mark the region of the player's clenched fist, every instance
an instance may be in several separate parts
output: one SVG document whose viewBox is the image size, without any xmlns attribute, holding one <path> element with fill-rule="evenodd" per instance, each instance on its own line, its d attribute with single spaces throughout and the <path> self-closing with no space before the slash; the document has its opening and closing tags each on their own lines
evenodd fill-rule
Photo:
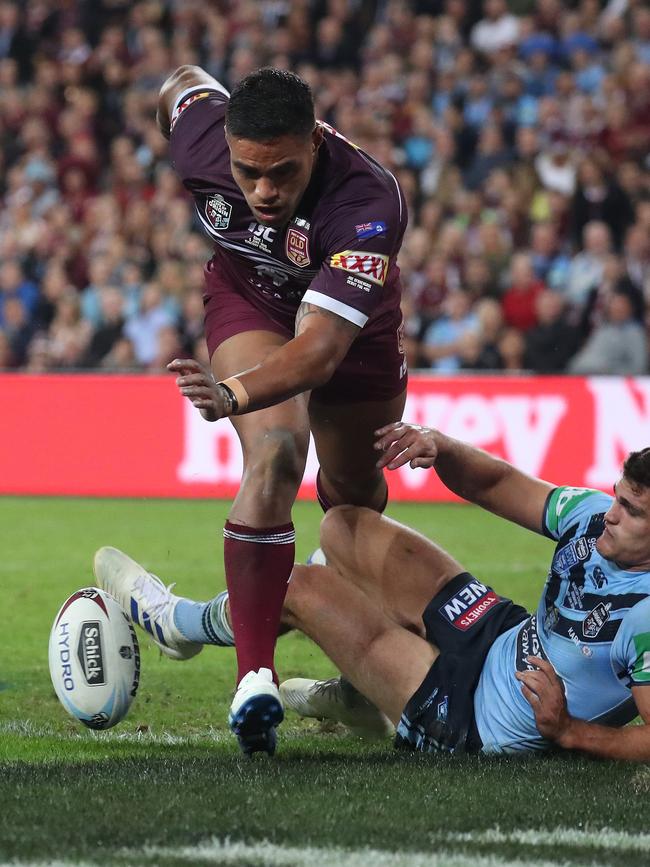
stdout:
<svg viewBox="0 0 650 867">
<path fill-rule="evenodd" d="M 193 359 L 175 359 L 166 366 L 170 372 L 177 374 L 176 383 L 180 392 L 192 402 L 206 420 L 215 421 L 230 414 L 231 410 L 227 392 L 216 383 L 210 371 Z"/>
<path fill-rule="evenodd" d="M 408 463 L 413 468 L 428 468 L 433 466 L 438 455 L 437 432 L 431 429 L 417 425 L 400 422 L 396 422 L 376 430 L 375 449 L 384 453 L 377 462 L 378 468 L 396 469 Z"/>
</svg>

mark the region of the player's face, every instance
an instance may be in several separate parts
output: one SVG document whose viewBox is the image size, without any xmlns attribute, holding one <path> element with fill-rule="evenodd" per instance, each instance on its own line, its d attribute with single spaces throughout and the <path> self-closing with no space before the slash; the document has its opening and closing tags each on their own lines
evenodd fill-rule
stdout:
<svg viewBox="0 0 650 867">
<path fill-rule="evenodd" d="M 635 571 L 644 571 L 650 568 L 650 489 L 633 487 L 624 477 L 615 485 L 615 500 L 605 515 L 605 529 L 596 542 L 596 549 L 603 556 L 615 562 L 621 567 Z"/>
<path fill-rule="evenodd" d="M 322 131 L 317 127 L 309 137 L 287 135 L 265 142 L 252 141 L 248 139 L 227 137 L 231 155 L 231 168 L 234 179 L 240 188 L 257 222 L 277 229 L 290 221 L 309 183 L 314 166 L 318 148 L 322 140 Z"/>
</svg>

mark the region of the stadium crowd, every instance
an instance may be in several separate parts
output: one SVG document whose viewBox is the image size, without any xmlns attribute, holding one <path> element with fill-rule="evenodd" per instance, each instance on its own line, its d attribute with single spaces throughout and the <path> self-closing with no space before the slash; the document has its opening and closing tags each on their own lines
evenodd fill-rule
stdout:
<svg viewBox="0 0 650 867">
<path fill-rule="evenodd" d="M 167 362 L 182 353 L 206 360 L 203 332 L 203 266 L 211 254 L 190 203 L 167 161 L 167 146 L 154 121 L 159 88 L 170 72 L 182 64 L 199 64 L 229 87 L 259 65 L 292 68 L 313 86 L 318 115 L 397 174 L 410 206 L 410 224 L 401 253 L 407 344 L 411 365 L 440 371 L 475 370 L 635 374 L 647 373 L 650 301 L 650 9 L 641 0 L 509 0 L 318 0 L 0 0 L 0 368 L 34 371 L 82 369 L 163 371 Z"/>
</svg>

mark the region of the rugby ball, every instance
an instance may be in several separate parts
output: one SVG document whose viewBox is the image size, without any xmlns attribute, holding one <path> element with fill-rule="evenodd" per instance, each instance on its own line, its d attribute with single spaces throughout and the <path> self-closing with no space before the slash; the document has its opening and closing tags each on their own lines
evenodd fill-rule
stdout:
<svg viewBox="0 0 650 867">
<path fill-rule="evenodd" d="M 121 721 L 126 715 L 137 692 L 140 670 L 140 655 L 138 641 L 130 619 L 113 597 L 100 589 L 89 587 L 77 591 L 64 602 L 54 620 L 49 639 L 49 665 L 52 682 L 57 696 L 69 714 L 88 727 L 94 729 L 107 729 Z"/>
</svg>

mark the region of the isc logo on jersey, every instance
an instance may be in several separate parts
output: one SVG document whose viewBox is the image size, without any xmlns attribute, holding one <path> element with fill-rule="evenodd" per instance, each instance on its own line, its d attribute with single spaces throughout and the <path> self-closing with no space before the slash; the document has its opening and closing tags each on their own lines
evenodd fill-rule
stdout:
<svg viewBox="0 0 650 867">
<path fill-rule="evenodd" d="M 495 604 L 499 601 L 499 596 L 490 588 L 476 580 L 468 583 L 444 604 L 439 610 L 444 619 L 456 628 L 462 631 L 466 631 L 488 611 Z"/>
<path fill-rule="evenodd" d="M 389 257 L 382 254 L 348 250 L 335 254 L 330 258 L 330 266 L 355 274 L 359 274 L 376 283 L 383 286 L 385 282 L 388 271 Z"/>
</svg>

